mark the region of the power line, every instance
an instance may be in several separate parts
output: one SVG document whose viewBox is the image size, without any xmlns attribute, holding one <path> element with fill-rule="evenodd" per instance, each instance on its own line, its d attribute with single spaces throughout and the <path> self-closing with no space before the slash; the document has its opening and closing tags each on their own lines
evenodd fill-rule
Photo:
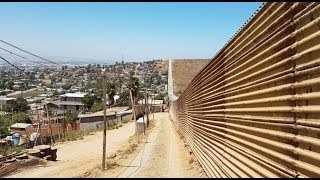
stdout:
<svg viewBox="0 0 320 180">
<path fill-rule="evenodd" d="M 4 58 L 1 56 L 0 57 L 0 58 L 12 66 L 21 71 L 27 75 L 31 77 L 31 76 L 22 69 L 21 69 L 8 61 Z"/>
<path fill-rule="evenodd" d="M 0 48 L 1 49 L 5 51 L 10 53 L 11 54 L 15 55 L 19 57 L 33 62 L 41 65 L 45 65 L 39 62 L 35 61 L 34 61 L 25 57 L 18 54 L 12 52 L 8 50 L 1 47 Z"/>
<path fill-rule="evenodd" d="M 59 65 L 61 64 L 55 62 L 39 56 L 27 51 L 20 48 L 9 43 L 2 40 L 0 40 L 1 42 L 13 47 L 22 51 L 29 54 L 41 59 L 45 61 L 51 62 L 51 63 L 62 66 L 63 65 Z"/>
</svg>

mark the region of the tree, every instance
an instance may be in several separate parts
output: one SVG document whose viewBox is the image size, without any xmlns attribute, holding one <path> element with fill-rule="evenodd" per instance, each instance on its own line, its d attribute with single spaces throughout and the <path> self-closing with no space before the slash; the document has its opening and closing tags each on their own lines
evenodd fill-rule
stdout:
<svg viewBox="0 0 320 180">
<path fill-rule="evenodd" d="M 162 80 L 158 78 L 156 81 L 156 85 L 160 86 L 162 84 Z"/>
<path fill-rule="evenodd" d="M 11 118 L 8 118 L 10 117 L 4 115 L 0 115 L 0 137 L 3 136 L 8 135 L 9 133 L 9 127 L 13 124 Z"/>
<path fill-rule="evenodd" d="M 51 76 L 50 77 L 51 84 L 55 82 L 57 80 L 56 76 L 53 75 Z"/>
<path fill-rule="evenodd" d="M 95 112 L 103 110 L 103 104 L 104 103 L 95 101 L 92 107 L 92 111 Z"/>
<path fill-rule="evenodd" d="M 25 113 L 19 113 L 12 116 L 13 123 L 30 123 L 30 124 L 32 123 L 29 116 Z"/>
<path fill-rule="evenodd" d="M 86 68 L 86 70 L 88 73 L 91 72 L 91 64 L 89 64 Z"/>
<path fill-rule="evenodd" d="M 98 78 L 96 82 L 96 83 L 93 84 L 93 91 L 98 98 L 102 99 L 103 97 L 103 91 L 102 87 L 103 83 L 103 79 L 102 78 Z"/>
<path fill-rule="evenodd" d="M 53 115 L 53 113 L 52 109 L 48 109 L 49 116 L 52 117 Z M 44 116 L 47 117 L 47 111 L 44 111 Z"/>
<path fill-rule="evenodd" d="M 73 86 L 71 84 L 67 83 L 63 85 L 62 88 L 66 90 L 68 90 Z"/>
<path fill-rule="evenodd" d="M 65 116 L 67 117 L 65 118 L 67 123 L 70 123 L 74 128 L 76 124 L 76 122 L 77 118 L 78 120 L 78 115 L 76 111 L 73 109 L 68 109 Z"/>
<path fill-rule="evenodd" d="M 4 135 L 8 135 L 9 134 L 9 130 L 10 126 L 16 123 L 31 123 L 31 121 L 28 115 L 24 113 L 21 113 L 14 115 L 10 117 L 11 116 L 4 115 L 0 115 L 0 137 Z"/>
<path fill-rule="evenodd" d="M 11 104 L 6 104 L 2 106 L 1 110 L 5 112 L 12 112 L 13 110 L 13 102 L 12 104 L 10 103 Z"/>
<path fill-rule="evenodd" d="M 7 89 L 13 90 L 13 88 L 14 82 L 11 80 L 10 79 L 7 83 Z"/>
<path fill-rule="evenodd" d="M 39 76 L 40 79 L 44 79 L 44 73 L 41 73 Z"/>
<path fill-rule="evenodd" d="M 118 84 L 117 82 L 118 86 L 118 90 L 120 90 L 117 92 L 121 92 L 122 85 L 124 81 L 124 78 L 120 76 L 119 78 L 118 76 Z"/>
<path fill-rule="evenodd" d="M 117 105 L 120 106 L 129 106 L 131 109 L 130 97 L 129 90 L 125 90 L 127 91 L 123 91 L 121 94 L 120 92 L 119 99 L 117 99 Z"/>
<path fill-rule="evenodd" d="M 30 72 L 28 73 L 30 81 L 33 82 L 34 82 L 36 78 L 35 77 L 35 73 L 34 72 Z"/>
<path fill-rule="evenodd" d="M 84 85 L 84 89 L 90 89 L 94 88 L 94 84 L 90 82 L 89 82 Z"/>
<path fill-rule="evenodd" d="M 137 96 L 138 99 L 144 99 L 144 93 L 140 91 L 138 91 Z"/>
<path fill-rule="evenodd" d="M 164 96 L 161 94 L 157 94 L 159 95 L 155 96 L 155 100 L 164 100 Z"/>
<path fill-rule="evenodd" d="M 18 99 L 12 101 L 12 102 L 7 104 L 2 107 L 2 110 L 6 112 L 25 112 L 31 108 L 28 105 L 27 100 L 21 97 L 16 98 Z"/>
<path fill-rule="evenodd" d="M 84 107 L 90 110 L 91 109 L 95 102 L 101 102 L 101 98 L 100 100 L 96 95 L 93 95 L 87 94 L 83 97 L 82 102 L 84 105 Z"/>
<path fill-rule="evenodd" d="M 66 65 L 64 66 L 62 66 L 62 71 L 63 71 L 67 70 L 68 66 Z"/>
<path fill-rule="evenodd" d="M 21 97 L 18 97 L 15 102 L 16 104 L 16 106 L 14 106 L 14 111 L 19 112 L 25 112 L 31 108 L 28 106 L 28 104 L 27 100 Z"/>
<path fill-rule="evenodd" d="M 133 103 L 137 104 L 137 97 L 140 86 L 139 79 L 135 77 L 130 76 L 130 77 L 127 83 L 127 87 L 132 90 L 132 95 L 135 100 L 135 102 Z"/>
<path fill-rule="evenodd" d="M 108 92 L 106 92 L 108 96 L 110 103 L 110 105 L 113 105 L 114 103 L 114 97 L 116 93 L 116 88 L 114 83 L 110 82 L 107 83 L 107 87 L 106 91 Z"/>
<path fill-rule="evenodd" d="M 54 97 L 59 95 L 59 92 L 56 90 L 55 90 L 52 95 L 54 96 Z"/>
</svg>

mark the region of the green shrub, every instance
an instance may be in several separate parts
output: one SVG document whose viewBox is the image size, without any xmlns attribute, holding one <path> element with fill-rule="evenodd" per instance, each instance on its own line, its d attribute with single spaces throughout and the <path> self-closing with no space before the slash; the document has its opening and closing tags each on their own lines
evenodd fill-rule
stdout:
<svg viewBox="0 0 320 180">
<path fill-rule="evenodd" d="M 96 102 L 98 101 L 94 102 L 94 103 L 92 107 L 92 111 L 95 112 L 103 110 L 103 103 L 101 102 Z"/>
</svg>

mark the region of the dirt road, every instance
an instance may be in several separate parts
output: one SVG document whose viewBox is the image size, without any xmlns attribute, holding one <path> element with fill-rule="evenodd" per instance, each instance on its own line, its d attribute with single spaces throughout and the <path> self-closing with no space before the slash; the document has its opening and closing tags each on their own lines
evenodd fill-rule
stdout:
<svg viewBox="0 0 320 180">
<path fill-rule="evenodd" d="M 57 177 L 74 177 L 81 176 L 85 173 L 91 169 L 95 169 L 100 167 L 102 162 L 102 131 L 99 132 L 96 132 L 92 135 L 85 136 L 83 140 L 79 140 L 70 142 L 66 142 L 62 144 L 55 146 L 58 148 L 57 155 L 57 160 L 59 161 L 53 162 L 49 161 L 46 165 L 24 169 L 7 177 L 22 177 L 26 178 L 45 177 L 43 178 L 50 177 L 50 178 Z M 135 125 L 133 122 L 125 123 L 121 128 L 107 131 L 107 136 L 106 134 L 107 141 L 106 143 L 107 155 L 121 148 L 122 145 L 127 142 L 130 136 L 134 135 L 134 131 Z"/>
<path fill-rule="evenodd" d="M 45 165 L 24 169 L 7 177 L 27 177 L 31 178 L 38 177 L 207 177 L 204 172 L 187 149 L 183 141 L 174 128 L 173 124 L 170 120 L 169 114 L 165 112 L 155 114 L 154 128 L 147 129 L 148 135 L 143 137 L 142 141 L 134 151 L 122 158 L 120 154 L 118 153 L 120 159 L 114 167 L 105 171 L 101 171 L 102 141 L 102 132 L 97 132 L 93 135 L 85 136 L 83 140 L 68 142 L 58 145 L 58 162 L 49 162 Z M 107 156 L 108 156 L 121 149 L 125 151 L 124 145 L 134 142 L 134 132 L 135 124 L 130 122 L 118 129 L 107 131 Z"/>
<path fill-rule="evenodd" d="M 189 151 L 185 148 L 184 143 L 175 130 L 173 124 L 170 120 L 169 114 L 166 112 L 162 113 L 155 113 L 155 127 L 149 135 L 147 139 L 141 147 L 138 153 L 132 158 L 128 158 L 125 164 L 122 162 L 120 167 L 118 167 L 118 172 L 120 172 L 116 177 L 124 178 L 129 177 L 198 177 L 207 177 L 203 171 L 193 157 L 189 153 Z M 110 175 L 101 175 L 98 177 L 110 177 Z"/>
</svg>

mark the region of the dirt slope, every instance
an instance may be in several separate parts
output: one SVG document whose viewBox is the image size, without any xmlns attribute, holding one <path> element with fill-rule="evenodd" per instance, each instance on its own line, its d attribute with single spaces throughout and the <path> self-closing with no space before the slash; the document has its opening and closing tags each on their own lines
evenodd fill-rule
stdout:
<svg viewBox="0 0 320 180">
<path fill-rule="evenodd" d="M 30 178 L 35 177 L 52 177 L 74 177 L 81 176 L 88 171 L 93 168 L 100 167 L 102 162 L 102 131 L 101 131 L 93 134 L 94 135 L 85 136 L 83 140 L 81 140 L 63 143 L 56 146 L 58 148 L 57 155 L 57 160 L 59 161 L 53 162 L 49 161 L 46 165 L 24 169 L 20 171 L 8 176 L 9 177 L 26 177 Z M 122 128 L 107 131 L 107 135 L 106 136 L 107 140 L 106 145 L 107 151 L 107 155 L 115 151 L 120 148 L 123 144 L 127 142 L 130 136 L 134 135 L 134 129 L 135 125 L 133 122 L 129 122 L 121 127 Z"/>
</svg>

